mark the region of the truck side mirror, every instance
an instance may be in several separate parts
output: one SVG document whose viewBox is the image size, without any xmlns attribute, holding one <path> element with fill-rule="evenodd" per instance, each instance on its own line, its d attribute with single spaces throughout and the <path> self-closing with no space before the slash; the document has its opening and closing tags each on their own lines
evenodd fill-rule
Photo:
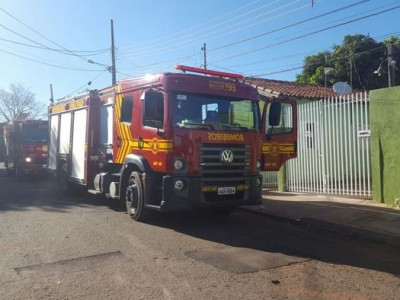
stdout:
<svg viewBox="0 0 400 300">
<path fill-rule="evenodd" d="M 269 124 L 269 126 L 274 127 L 272 126 L 277 126 L 280 124 L 281 110 L 281 103 L 277 102 L 273 102 L 270 106 L 268 118 Z"/>
</svg>

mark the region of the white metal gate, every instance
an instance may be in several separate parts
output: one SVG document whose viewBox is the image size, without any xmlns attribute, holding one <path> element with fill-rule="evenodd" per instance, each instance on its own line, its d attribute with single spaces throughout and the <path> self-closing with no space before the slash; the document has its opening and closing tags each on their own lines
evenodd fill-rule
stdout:
<svg viewBox="0 0 400 300">
<path fill-rule="evenodd" d="M 273 171 L 270 171 L 266 172 L 262 172 L 263 178 L 263 187 L 266 188 L 276 188 L 278 185 L 278 181 L 277 172 Z"/>
<path fill-rule="evenodd" d="M 370 169 L 370 132 L 369 97 L 367 93 L 349 95 L 298 105 L 298 157 L 289 161 L 286 165 L 287 174 L 286 187 L 290 191 L 360 196 L 367 197 L 372 197 Z"/>
</svg>

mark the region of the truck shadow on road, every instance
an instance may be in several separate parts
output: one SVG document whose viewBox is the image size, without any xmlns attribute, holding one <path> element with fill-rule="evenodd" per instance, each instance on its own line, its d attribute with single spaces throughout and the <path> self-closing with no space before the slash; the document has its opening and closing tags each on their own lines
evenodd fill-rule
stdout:
<svg viewBox="0 0 400 300">
<path fill-rule="evenodd" d="M 32 208 L 38 208 L 47 211 L 68 212 L 69 208 L 79 206 L 88 206 L 92 205 L 99 206 L 107 206 L 116 209 L 116 205 L 104 198 L 89 194 L 83 191 L 78 190 L 72 195 L 67 196 L 58 191 L 56 180 L 53 178 L 46 178 L 30 176 L 20 179 L 13 177 L 0 177 L 0 212 L 9 210 L 20 211 L 28 210 Z"/>
<path fill-rule="evenodd" d="M 297 224 L 239 209 L 228 215 L 223 215 L 206 211 L 192 211 L 176 213 L 171 213 L 153 216 L 148 224 L 165 228 L 169 228 L 178 232 L 201 239 L 236 248 L 247 248 L 266 252 L 277 253 L 333 264 L 345 265 L 400 275 L 400 256 L 399 249 L 390 246 L 352 238 L 325 231 L 320 231 Z"/>
<path fill-rule="evenodd" d="M 223 247 L 242 248 L 251 249 L 268 253 L 276 253 L 334 264 L 345 265 L 400 275 L 400 250 L 396 248 L 363 240 L 355 239 L 324 231 L 319 231 L 296 224 L 262 215 L 256 214 L 236 208 L 230 215 L 220 214 L 207 210 L 198 210 L 169 213 L 154 213 L 148 222 L 139 225 L 154 227 L 167 228 L 183 234 L 207 241 L 215 242 Z M 66 196 L 58 192 L 56 183 L 54 179 L 41 180 L 41 179 L 19 181 L 14 179 L 0 178 L 0 213 L 11 210 L 20 211 L 35 209 L 63 213 L 68 213 L 71 208 L 101 206 L 111 210 L 118 211 L 119 207 L 117 203 L 105 198 L 85 193 L 70 196 Z M 121 213 L 121 218 L 129 218 L 126 213 Z M 138 223 L 132 221 L 132 230 Z"/>
</svg>

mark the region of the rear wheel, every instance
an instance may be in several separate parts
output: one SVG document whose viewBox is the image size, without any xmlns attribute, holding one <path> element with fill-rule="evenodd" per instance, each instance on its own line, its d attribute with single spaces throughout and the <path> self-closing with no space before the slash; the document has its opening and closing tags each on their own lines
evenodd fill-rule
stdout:
<svg viewBox="0 0 400 300">
<path fill-rule="evenodd" d="M 144 221 L 148 216 L 148 211 L 145 207 L 144 194 L 144 186 L 142 182 L 141 174 L 135 171 L 130 174 L 128 186 L 126 192 L 126 205 L 127 211 L 131 218 L 137 221 Z"/>
</svg>

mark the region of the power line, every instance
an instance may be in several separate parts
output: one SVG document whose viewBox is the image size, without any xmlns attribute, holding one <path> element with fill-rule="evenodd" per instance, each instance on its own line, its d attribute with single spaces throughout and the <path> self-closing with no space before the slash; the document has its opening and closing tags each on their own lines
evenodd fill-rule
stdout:
<svg viewBox="0 0 400 300">
<path fill-rule="evenodd" d="M 303 20 L 272 30 L 262 33 L 258 35 L 254 36 L 241 40 L 209 50 L 209 52 L 215 51 L 245 42 L 259 38 L 264 36 L 284 30 L 301 24 L 315 20 L 340 11 L 359 5 L 369 1 L 370 0 L 363 0 L 356 3 L 351 4 L 325 13 L 318 15 L 314 17 Z"/>
<path fill-rule="evenodd" d="M 141 68 L 144 69 L 144 68 L 162 64 L 170 63 L 174 63 L 174 65 L 172 65 L 172 67 L 176 65 L 178 61 L 180 63 L 188 59 L 199 55 L 203 53 L 202 51 L 198 51 L 194 53 L 186 56 L 175 58 L 163 61 L 153 63 L 145 65 L 142 65 Z M 170 68 L 170 65 L 169 67 L 161 68 L 163 69 Z M 130 69 L 128 68 L 118 68 L 121 69 Z"/>
<path fill-rule="evenodd" d="M 281 60 L 284 60 L 301 56 L 302 58 L 306 55 L 311 55 L 317 52 L 324 51 L 322 50 L 313 50 L 315 51 L 310 51 L 304 52 L 294 53 L 283 56 L 273 57 L 269 57 L 266 59 L 251 62 L 247 62 L 242 64 L 230 65 L 230 69 L 225 68 L 218 65 L 212 64 L 214 66 L 220 69 L 224 69 L 228 71 L 233 72 L 237 72 L 237 67 L 238 68 L 243 67 L 247 67 L 253 65 L 258 65 L 269 62 L 273 61 L 274 62 Z"/>
<path fill-rule="evenodd" d="M 344 22 L 334 25 L 330 26 L 305 34 L 289 39 L 284 40 L 280 42 L 273 44 L 271 44 L 251 50 L 244 53 L 239 53 L 239 54 L 224 58 L 216 61 L 212 61 L 211 63 L 216 63 L 224 60 L 228 60 L 234 58 L 242 56 L 269 48 L 287 43 L 296 40 L 319 33 L 335 28 L 346 25 L 365 19 L 385 13 L 392 10 L 400 8 L 400 5 L 399 5 L 388 9 L 387 9 L 371 14 L 361 17 Z"/>
<path fill-rule="evenodd" d="M 48 63 L 41 61 L 29 58 L 7 51 L 0 49 L 0 52 L 3 52 L 7 54 L 33 62 L 35 62 L 41 64 L 58 68 L 63 69 L 69 70 L 91 72 L 95 71 L 99 71 L 100 70 L 95 70 L 81 69 L 69 67 Z"/>
<path fill-rule="evenodd" d="M 105 70 L 101 72 L 93 78 L 86 83 L 67 95 L 68 96 L 66 96 L 60 99 L 62 99 L 68 97 L 69 95 L 73 95 L 84 88 L 85 87 L 86 87 L 92 84 L 93 82 L 94 81 L 106 72 Z"/>
<path fill-rule="evenodd" d="M 115 48 L 117 56 L 125 60 L 126 61 L 135 68 L 139 68 L 143 69 L 144 68 L 139 65 L 136 65 L 138 64 L 132 62 L 131 60 L 126 57 L 120 52 L 118 48 Z"/>
<path fill-rule="evenodd" d="M 351 57 L 355 58 L 353 57 L 359 56 L 363 54 L 372 53 L 372 52 L 386 48 L 385 46 L 380 46 L 375 48 L 355 53 L 352 53 L 352 54 L 331 59 L 331 62 L 341 60 L 348 59 Z M 259 78 L 259 77 L 271 75 L 281 73 L 292 71 L 299 69 L 301 69 L 305 66 L 303 65 L 299 66 L 296 66 L 291 68 L 279 70 L 261 74 L 246 76 L 248 77 Z M 320 61 L 309 64 L 307 65 L 311 66 L 316 66 L 325 64 L 325 61 Z"/>
<path fill-rule="evenodd" d="M 320 30 L 309 33 L 290 39 L 272 45 L 268 45 L 265 47 L 260 48 L 263 49 L 274 46 L 279 44 L 286 43 L 290 41 L 299 39 L 314 34 L 334 28 L 348 24 L 354 22 L 380 14 L 387 12 L 391 10 L 399 8 L 398 6 L 388 9 L 384 10 L 358 18 L 338 24 L 333 25 Z M 344 9 L 353 6 L 361 4 L 367 1 L 359 1 L 359 2 L 331 11 L 312 18 L 295 23 L 296 24 L 303 23 L 308 20 L 322 17 Z M 292 68 L 260 75 L 266 75 L 280 73 L 302 68 L 302 66 Z M 171 62 L 172 60 L 160 62 L 150 64 L 142 67 L 151 66 L 168 62 Z M 202 52 L 197 52 L 194 54 L 189 56 L 183 57 L 185 59 L 196 56 Z M 285 26 L 285 28 L 295 25 L 291 24 L 292 25 Z M 239 55 L 243 55 L 249 53 L 247 52 Z M 169 69 L 170 67 L 164 67 Z M 259 48 L 255 51 L 260 50 Z M 211 62 L 212 64 L 216 62 Z M 211 51 L 215 49 L 209 50 Z M 177 58 L 180 59 L 182 58 Z"/>
<path fill-rule="evenodd" d="M 84 60 L 89 63 L 108 67 L 108 65 L 103 64 L 90 60 L 88 60 L 84 57 L 66 48 L 52 40 L 48 38 L 44 35 L 39 32 L 26 24 L 13 15 L 2 8 L 0 6 L 0 10 L 15 20 L 19 23 L 31 30 L 43 38 L 67 52 L 74 56 L 78 57 Z M 53 50 L 52 49 L 31 39 L 24 36 L 0 24 L 0 26 L 21 37 L 41 46 L 42 46 L 49 50 Z M 64 52 L 58 51 L 59 52 L 65 54 Z"/>
<path fill-rule="evenodd" d="M 314 17 L 310 18 L 297 22 L 266 32 L 241 40 L 225 45 L 215 48 L 211 49 L 206 52 L 211 52 L 226 48 L 239 44 L 265 36 L 280 31 L 311 21 L 315 20 L 319 18 L 325 17 L 328 15 L 333 14 L 346 9 L 362 4 L 369 1 L 370 0 L 363 0 L 352 4 L 324 13 Z M 165 62 L 162 62 L 158 63 L 154 63 L 150 65 L 142 66 L 143 67 L 159 64 L 165 63 Z M 293 11 L 290 11 L 283 14 L 274 17 L 274 18 L 288 14 L 289 13 Z M 180 49 L 178 48 L 174 48 L 174 50 Z M 197 55 L 197 53 L 193 55 L 193 56 Z M 220 60 L 218 61 L 214 61 L 217 62 L 222 61 Z M 172 60 L 170 60 L 166 62 L 169 62 Z"/>
<path fill-rule="evenodd" d="M 237 11 L 239 11 L 256 3 L 261 1 L 262 0 L 257 0 L 252 2 L 231 11 L 202 23 L 172 34 L 163 37 L 155 40 L 144 43 L 142 45 L 136 46 L 129 46 L 121 48 L 121 49 L 128 48 L 140 47 L 146 49 L 150 47 L 151 48 L 155 43 L 158 46 L 164 42 L 168 41 L 169 42 L 175 42 L 176 40 L 177 39 L 173 39 L 176 35 L 178 38 L 178 40 L 183 38 L 181 37 L 187 37 L 187 35 L 182 35 L 187 32 L 191 32 L 196 28 L 204 28 L 206 24 L 212 23 L 216 20 L 223 19 Z M 193 33 L 189 35 L 198 34 L 198 32 L 197 32 Z M 275 4 L 276 0 L 274 1 Z"/>
<path fill-rule="evenodd" d="M 243 23 L 247 23 L 253 19 L 258 18 L 266 14 L 271 14 L 279 10 L 286 8 L 291 5 L 298 2 L 299 0 L 293 2 L 268 11 L 245 20 L 226 27 L 221 27 L 222 24 L 229 22 L 244 15 L 242 15 L 215 25 L 209 28 L 204 29 L 199 32 L 209 31 L 214 28 L 218 28 L 209 34 L 201 35 L 197 32 L 187 35 L 183 42 L 176 42 L 176 40 L 169 41 L 171 45 L 160 47 L 160 45 L 157 45 L 156 50 L 152 49 L 153 51 L 144 50 L 140 49 L 139 52 L 133 52 L 124 55 L 129 56 L 139 56 L 144 57 L 154 55 L 158 53 L 162 53 L 169 49 L 170 52 L 179 50 L 187 47 L 192 46 L 199 41 L 207 40 L 208 41 L 215 39 L 219 37 L 235 33 L 260 24 L 268 22 L 275 19 L 292 13 L 309 6 L 308 4 L 291 10 L 285 11 L 284 13 L 272 16 L 272 17 L 263 19 L 262 21 L 245 26 L 242 26 Z M 187 36 L 197 35 L 195 38 L 187 39 Z M 240 27 L 235 30 L 228 30 L 235 27 Z M 218 34 L 219 32 L 223 32 L 223 34 Z M 247 15 L 248 13 L 243 14 Z"/>
<path fill-rule="evenodd" d="M 33 48 L 50 50 L 53 51 L 66 54 L 69 55 L 73 55 L 69 53 L 67 53 L 63 50 L 62 50 L 51 48 L 44 46 L 28 44 L 11 40 L 3 38 L 0 38 L 0 40 L 14 44 L 20 45 Z M 90 54 L 80 54 L 83 56 L 93 56 L 105 53 L 106 52 L 110 51 L 110 49 L 101 49 L 97 50 L 70 50 L 74 52 L 87 53 L 92 53 Z"/>
</svg>

